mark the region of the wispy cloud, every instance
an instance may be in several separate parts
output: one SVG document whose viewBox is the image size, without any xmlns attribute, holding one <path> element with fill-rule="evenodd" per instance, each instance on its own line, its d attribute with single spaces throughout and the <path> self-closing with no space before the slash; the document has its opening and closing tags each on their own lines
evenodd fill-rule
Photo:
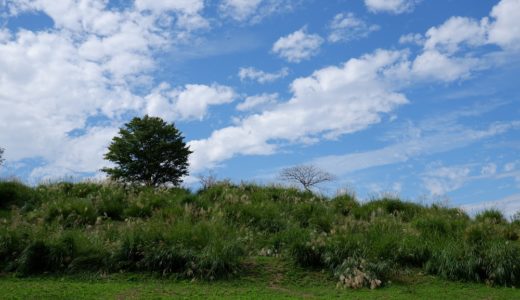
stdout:
<svg viewBox="0 0 520 300">
<path fill-rule="evenodd" d="M 502 212 L 505 216 L 509 218 L 516 214 L 516 213 L 520 212 L 520 193 L 516 193 L 497 200 L 487 201 L 470 204 L 461 205 L 460 207 L 472 215 L 474 215 L 484 210 L 491 209 L 496 209 Z"/>
<path fill-rule="evenodd" d="M 340 13 L 335 16 L 329 25 L 330 32 L 328 36 L 328 41 L 333 43 L 338 42 L 346 42 L 361 38 L 367 37 L 371 33 L 380 29 L 380 26 L 373 24 L 369 24 L 362 19 L 357 17 L 354 13 L 348 12 L 350 13 Z"/>
<path fill-rule="evenodd" d="M 238 74 L 241 81 L 249 80 L 253 80 L 261 84 L 275 81 L 282 78 L 286 77 L 289 73 L 288 68 L 283 68 L 276 72 L 270 73 L 251 67 L 241 68 L 240 69 Z"/>
<path fill-rule="evenodd" d="M 425 156 L 437 153 L 446 152 L 455 149 L 464 147 L 481 140 L 505 133 L 510 130 L 516 130 L 520 129 L 520 121 L 505 122 L 490 124 L 487 128 L 478 130 L 473 129 L 458 125 L 454 127 L 440 126 L 436 129 L 432 129 L 429 124 L 431 122 L 426 122 L 421 125 L 414 125 L 410 126 L 411 133 L 403 136 L 400 141 L 379 149 L 358 153 L 351 153 L 343 155 L 338 155 L 326 156 L 314 159 L 313 163 L 338 175 L 345 174 L 365 169 L 392 164 L 405 162 L 415 157 Z"/>
<path fill-rule="evenodd" d="M 364 0 L 365 4 L 368 9 L 372 12 L 377 13 L 384 12 L 388 13 L 399 14 L 412 11 L 415 7 L 421 0 Z"/>
</svg>

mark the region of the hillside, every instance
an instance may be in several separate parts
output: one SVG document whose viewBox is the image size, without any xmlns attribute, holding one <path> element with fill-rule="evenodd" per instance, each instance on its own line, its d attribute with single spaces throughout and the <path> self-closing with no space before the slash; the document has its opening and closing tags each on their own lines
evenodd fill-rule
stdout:
<svg viewBox="0 0 520 300">
<path fill-rule="evenodd" d="M 329 199 L 307 192 L 280 187 L 222 183 L 196 193 L 183 189 L 154 190 L 150 188 L 91 183 L 58 183 L 29 187 L 17 182 L 0 182 L 0 266 L 4 276 L 43 276 L 114 276 L 125 273 L 179 280 L 234 282 L 257 277 L 270 282 L 277 278 L 281 280 L 297 271 L 298 277 L 319 276 L 313 282 L 339 288 L 389 288 L 407 278 L 426 278 L 430 281 L 441 280 L 472 282 L 494 286 L 517 287 L 520 283 L 520 221 L 506 221 L 498 211 L 485 211 L 473 219 L 460 210 L 435 205 L 425 206 L 390 198 L 375 199 L 362 204 L 348 194 Z M 279 275 L 261 275 L 274 268 L 280 268 Z M 13 286 L 23 279 L 12 280 Z"/>
</svg>

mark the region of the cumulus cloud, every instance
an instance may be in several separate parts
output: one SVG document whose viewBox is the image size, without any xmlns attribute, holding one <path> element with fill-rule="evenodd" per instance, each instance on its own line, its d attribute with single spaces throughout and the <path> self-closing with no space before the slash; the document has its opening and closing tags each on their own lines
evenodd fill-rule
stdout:
<svg viewBox="0 0 520 300">
<path fill-rule="evenodd" d="M 432 27 L 425 33 L 426 39 L 424 45 L 425 49 L 430 50 L 435 49 L 447 53 L 456 53 L 462 45 L 466 44 L 473 47 L 482 45 L 486 43 L 486 38 L 488 27 L 488 19 L 485 18 L 480 21 L 474 19 L 462 17 L 452 17 L 438 27 Z"/>
<path fill-rule="evenodd" d="M 249 80 L 253 80 L 263 84 L 264 83 L 272 82 L 285 77 L 289 74 L 288 68 L 283 68 L 277 72 L 271 73 L 265 72 L 261 70 L 258 70 L 252 67 L 245 68 L 240 68 L 239 73 L 239 77 L 242 81 Z"/>
<path fill-rule="evenodd" d="M 249 96 L 241 103 L 236 106 L 237 111 L 247 111 L 265 109 L 272 106 L 278 102 L 279 94 L 275 93 L 270 94 L 264 93 L 259 95 Z"/>
<path fill-rule="evenodd" d="M 60 176 L 67 174 L 97 172 L 103 163 L 103 152 L 111 138 L 128 115 L 142 114 L 147 112 L 149 98 L 142 97 L 153 87 L 150 75 L 156 66 L 154 54 L 171 46 L 173 40 L 180 33 L 190 29 L 180 22 L 183 18 L 197 15 L 201 10 L 202 1 L 137 1 L 134 6 L 120 10 L 107 7 L 107 0 L 77 1 L 22 0 L 6 2 L 9 16 L 40 11 L 48 15 L 54 21 L 52 30 L 34 32 L 21 29 L 12 30 L 2 29 L 0 35 L 0 128 L 0 143 L 9 150 L 6 158 L 12 163 L 28 158 L 40 158 L 45 164 L 34 170 L 30 177 L 35 180 L 53 175 Z M 188 95 L 213 91 L 216 101 L 225 101 L 219 92 L 230 92 L 218 86 L 211 86 L 206 89 L 194 85 L 171 90 L 179 115 L 198 119 L 213 102 L 206 101 L 200 106 Z"/>
<path fill-rule="evenodd" d="M 318 53 L 323 40 L 318 34 L 308 34 L 305 26 L 304 27 L 286 36 L 280 38 L 273 44 L 272 51 L 280 56 L 290 62 L 297 63 L 310 58 Z"/>
<path fill-rule="evenodd" d="M 434 50 L 426 51 L 416 57 L 411 66 L 411 70 L 408 74 L 412 76 L 416 76 L 416 79 L 445 81 L 449 82 L 469 77 L 472 71 L 478 68 L 480 64 L 480 60 L 470 57 L 451 57 Z"/>
<path fill-rule="evenodd" d="M 516 50 L 520 50 L 520 0 L 503 0 L 492 8 L 491 17 L 496 20 L 490 25 L 488 41 L 501 46 L 502 48 Z"/>
<path fill-rule="evenodd" d="M 194 119 L 201 120 L 206 116 L 209 106 L 226 104 L 234 101 L 236 96 L 234 90 L 229 87 L 216 84 L 211 85 L 189 84 L 181 88 L 171 89 L 168 84 L 163 84 L 146 97 L 146 112 L 151 115 L 158 116 L 168 121 L 181 120 L 189 120 Z"/>
<path fill-rule="evenodd" d="M 404 81 L 425 80 L 435 80 L 447 82 L 468 78 L 476 71 L 488 68 L 496 62 L 491 61 L 491 57 L 483 57 L 475 56 L 472 52 L 480 47 L 491 44 L 501 47 L 501 54 L 516 55 L 520 47 L 520 0 L 502 0 L 493 8 L 489 17 L 485 17 L 479 20 L 465 17 L 452 17 L 440 25 L 429 29 L 424 35 L 418 34 L 405 35 L 400 38 L 400 43 L 416 43 L 423 46 L 422 52 L 417 55 L 413 61 L 408 62 L 393 71 L 395 76 Z"/>
<path fill-rule="evenodd" d="M 262 113 L 249 116 L 239 121 L 237 125 L 220 129 L 213 132 L 209 138 L 190 142 L 190 147 L 195 151 L 190 158 L 190 165 L 195 171 L 212 166 L 222 161 L 238 155 L 257 154 L 271 154 L 278 148 L 277 144 L 273 142 L 282 140 L 288 143 L 307 143 L 327 139 L 334 139 L 342 135 L 364 129 L 373 124 L 380 122 L 382 114 L 389 113 L 399 106 L 407 103 L 406 97 L 394 91 L 383 76 L 381 71 L 397 63 L 403 58 L 402 53 L 390 51 L 378 51 L 355 59 L 351 59 L 342 65 L 327 67 L 316 71 L 310 76 L 297 79 L 291 84 L 292 97 L 289 101 L 278 104 L 273 108 Z"/>
<path fill-rule="evenodd" d="M 381 28 L 377 25 L 369 24 L 363 20 L 357 17 L 352 13 L 341 13 L 337 14 L 329 24 L 330 32 L 328 36 L 328 41 L 333 43 L 342 41 L 345 42 L 361 38 L 366 37 L 372 32 L 379 30 Z"/>
<path fill-rule="evenodd" d="M 412 11 L 416 5 L 421 1 L 419 0 L 364 0 L 365 5 L 371 12 L 375 13 L 384 12 L 396 14 L 399 14 Z"/>
</svg>

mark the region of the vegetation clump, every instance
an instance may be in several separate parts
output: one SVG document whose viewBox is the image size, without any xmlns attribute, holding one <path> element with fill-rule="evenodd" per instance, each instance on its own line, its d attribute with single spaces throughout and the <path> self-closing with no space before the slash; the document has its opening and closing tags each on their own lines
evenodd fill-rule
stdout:
<svg viewBox="0 0 520 300">
<path fill-rule="evenodd" d="M 268 255 L 287 262 L 297 268 L 326 271 L 339 287 L 360 288 L 377 288 L 414 269 L 451 280 L 480 282 L 492 285 L 519 287 L 520 283 L 520 223 L 507 221 L 498 211 L 484 212 L 473 219 L 460 210 L 436 205 L 425 206 L 386 197 L 363 203 L 357 201 L 352 194 L 328 198 L 297 189 L 249 184 L 238 185 L 226 181 L 215 182 L 195 193 L 182 188 L 157 189 L 143 185 L 122 185 L 115 183 L 58 183 L 29 187 L 17 182 L 0 182 L 1 207 L 0 222 L 0 271 L 27 275 L 45 273 L 71 273 L 94 272 L 104 273 L 145 272 L 181 278 L 198 278 L 208 280 L 240 275 L 251 261 Z"/>
</svg>

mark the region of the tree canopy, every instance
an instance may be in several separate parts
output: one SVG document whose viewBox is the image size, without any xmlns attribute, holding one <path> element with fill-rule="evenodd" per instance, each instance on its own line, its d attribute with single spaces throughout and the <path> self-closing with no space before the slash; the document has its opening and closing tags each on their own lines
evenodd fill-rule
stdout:
<svg viewBox="0 0 520 300">
<path fill-rule="evenodd" d="M 104 157 L 116 165 L 112 168 L 103 168 L 102 171 L 106 172 L 111 179 L 126 182 L 143 184 L 149 186 L 157 186 L 170 183 L 177 187 L 182 181 L 182 177 L 188 174 L 188 157 L 192 152 L 183 140 L 181 133 L 173 124 L 169 124 L 160 118 L 146 115 L 142 118 L 136 117 L 119 130 L 118 136 L 114 137 Z"/>
</svg>

